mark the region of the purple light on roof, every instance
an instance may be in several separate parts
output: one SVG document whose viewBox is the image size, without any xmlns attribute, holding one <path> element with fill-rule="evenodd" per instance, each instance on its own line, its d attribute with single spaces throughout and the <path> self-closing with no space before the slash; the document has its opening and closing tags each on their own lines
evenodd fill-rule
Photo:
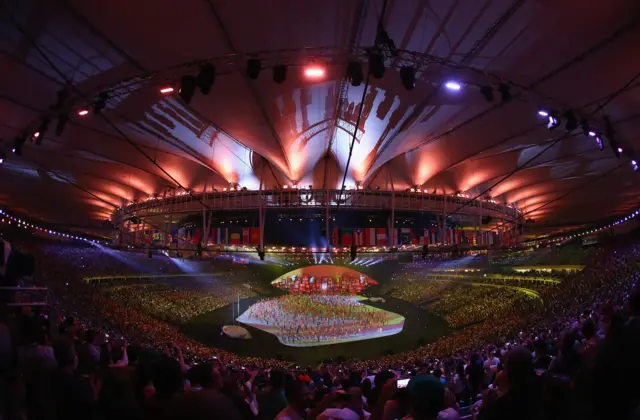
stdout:
<svg viewBox="0 0 640 420">
<path fill-rule="evenodd" d="M 548 117 L 549 115 L 549 113 L 547 111 L 543 110 L 539 110 L 538 112 L 538 116 L 539 115 L 543 117 Z"/>
<path fill-rule="evenodd" d="M 447 81 L 445 85 L 446 88 L 453 91 L 457 91 L 461 90 L 461 86 L 462 87 L 460 83 L 453 81 Z"/>
<path fill-rule="evenodd" d="M 620 147 L 617 148 L 618 153 L 622 153 L 623 151 L 624 150 Z"/>
<path fill-rule="evenodd" d="M 589 131 L 588 134 L 589 136 L 594 137 L 596 136 L 596 132 L 592 131 Z"/>
</svg>

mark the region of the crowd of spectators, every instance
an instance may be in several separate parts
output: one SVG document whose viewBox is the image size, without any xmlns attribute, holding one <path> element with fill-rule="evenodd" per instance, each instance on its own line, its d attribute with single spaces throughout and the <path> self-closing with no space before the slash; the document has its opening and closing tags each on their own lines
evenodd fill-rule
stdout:
<svg viewBox="0 0 640 420">
<path fill-rule="evenodd" d="M 0 328 L 1 409 L 5 419 L 181 419 L 185 418 L 264 419 L 425 419 L 475 417 L 481 420 L 522 418 L 535 419 L 577 418 L 584 419 L 632 419 L 640 415 L 640 323 L 640 291 L 636 286 L 640 270 L 640 247 L 635 241 L 615 244 L 601 250 L 582 272 L 564 279 L 560 286 L 541 290 L 544 305 L 531 307 L 521 313 L 504 313 L 411 352 L 365 361 L 334 362 L 307 368 L 258 359 L 247 359 L 197 346 L 162 321 L 125 306 L 92 286 L 80 287 L 68 265 L 62 272 L 47 258 L 39 266 L 38 281 L 44 281 L 60 297 L 59 308 L 67 310 L 64 315 L 28 307 L 5 311 Z M 486 305 L 497 304 L 488 298 Z"/>
<path fill-rule="evenodd" d="M 542 266 L 573 265 L 578 265 L 598 252 L 598 247 L 583 247 L 577 243 L 565 246 L 560 246 L 556 245 L 538 249 L 532 249 L 508 252 L 501 255 L 496 255 L 491 258 L 490 264 L 500 266 L 533 266 L 537 265 Z"/>
<path fill-rule="evenodd" d="M 255 295 L 250 289 L 241 284 L 235 284 L 216 279 L 214 284 L 208 283 L 206 289 L 186 289 L 182 287 L 175 287 L 162 283 L 129 284 L 112 286 L 105 291 L 109 297 L 129 307 L 171 323 L 180 325 L 185 324 L 198 316 L 211 311 L 225 307 L 239 298 L 244 299 Z"/>
</svg>

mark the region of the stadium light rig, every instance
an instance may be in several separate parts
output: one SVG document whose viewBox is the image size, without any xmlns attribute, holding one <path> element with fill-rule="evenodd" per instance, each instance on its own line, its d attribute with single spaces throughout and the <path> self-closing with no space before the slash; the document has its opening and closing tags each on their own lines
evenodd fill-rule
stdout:
<svg viewBox="0 0 640 420">
<path fill-rule="evenodd" d="M 174 88 L 170 86 L 168 86 L 160 89 L 160 93 L 164 94 L 168 94 L 174 92 Z"/>
<path fill-rule="evenodd" d="M 77 114 L 80 116 L 85 116 L 89 114 L 89 111 L 86 109 L 83 109 L 79 110 Z"/>
</svg>

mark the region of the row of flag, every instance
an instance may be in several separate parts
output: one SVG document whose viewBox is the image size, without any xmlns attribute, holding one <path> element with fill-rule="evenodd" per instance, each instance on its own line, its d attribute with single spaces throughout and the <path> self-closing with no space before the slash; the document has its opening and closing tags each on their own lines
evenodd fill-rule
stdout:
<svg viewBox="0 0 640 420">
<path fill-rule="evenodd" d="M 498 234 L 492 231 L 469 231 L 461 229 L 447 228 L 444 239 L 440 228 L 426 228 L 422 229 L 402 228 L 389 229 L 385 228 L 340 228 L 334 227 L 332 233 L 332 244 L 335 246 L 349 246 L 353 245 L 360 246 L 414 245 L 432 245 L 444 243 L 453 244 L 486 245 L 492 245 L 498 243 L 499 239 Z"/>
<path fill-rule="evenodd" d="M 422 229 L 402 228 L 389 229 L 384 227 L 380 228 L 340 228 L 334 227 L 331 236 L 332 246 L 385 246 L 408 245 L 435 245 L 444 243 L 451 244 L 486 245 L 490 246 L 499 243 L 509 245 L 516 243 L 517 237 L 512 231 L 500 233 L 489 231 L 468 230 L 451 228 L 446 229 L 444 239 L 440 228 L 435 227 Z M 235 245 L 258 245 L 260 241 L 260 229 L 256 227 L 218 227 L 212 229 L 207 239 L 209 243 Z M 201 228 L 183 228 L 172 231 L 168 238 L 168 243 L 184 243 L 199 244 L 203 239 Z M 145 243 L 164 242 L 164 232 L 157 230 L 147 230 L 145 231 L 132 231 L 132 237 L 133 243 L 141 242 Z"/>
</svg>

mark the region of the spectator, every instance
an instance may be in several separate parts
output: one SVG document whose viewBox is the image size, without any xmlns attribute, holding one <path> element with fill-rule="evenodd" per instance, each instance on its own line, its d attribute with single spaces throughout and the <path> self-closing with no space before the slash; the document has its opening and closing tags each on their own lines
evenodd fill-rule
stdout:
<svg viewBox="0 0 640 420">
<path fill-rule="evenodd" d="M 532 356 L 527 348 L 517 347 L 507 353 L 505 368 L 508 391 L 498 398 L 496 393 L 492 391 L 484 401 L 479 417 L 480 420 L 493 420 L 521 418 L 537 419 L 541 397 L 540 390 L 536 387 Z"/>
<path fill-rule="evenodd" d="M 63 339 L 58 342 L 54 348 L 55 357 L 59 368 L 53 378 L 51 389 L 54 401 L 54 411 L 56 419 L 89 419 L 93 417 L 95 413 L 96 400 L 95 396 L 98 389 L 98 384 L 95 377 L 80 377 L 76 375 L 75 370 L 77 366 L 77 358 L 74 347 L 73 342 L 68 339 Z"/>
<path fill-rule="evenodd" d="M 309 408 L 311 400 L 311 394 L 307 385 L 298 380 L 292 380 L 287 385 L 285 389 L 285 395 L 288 403 L 287 407 L 277 414 L 274 420 L 304 420 L 307 416 L 307 409 Z"/>
<path fill-rule="evenodd" d="M 258 419 L 265 420 L 273 419 L 279 413 L 287 407 L 287 399 L 285 395 L 285 373 L 277 368 L 269 373 L 269 384 L 266 389 L 257 394 L 258 411 Z"/>
</svg>

